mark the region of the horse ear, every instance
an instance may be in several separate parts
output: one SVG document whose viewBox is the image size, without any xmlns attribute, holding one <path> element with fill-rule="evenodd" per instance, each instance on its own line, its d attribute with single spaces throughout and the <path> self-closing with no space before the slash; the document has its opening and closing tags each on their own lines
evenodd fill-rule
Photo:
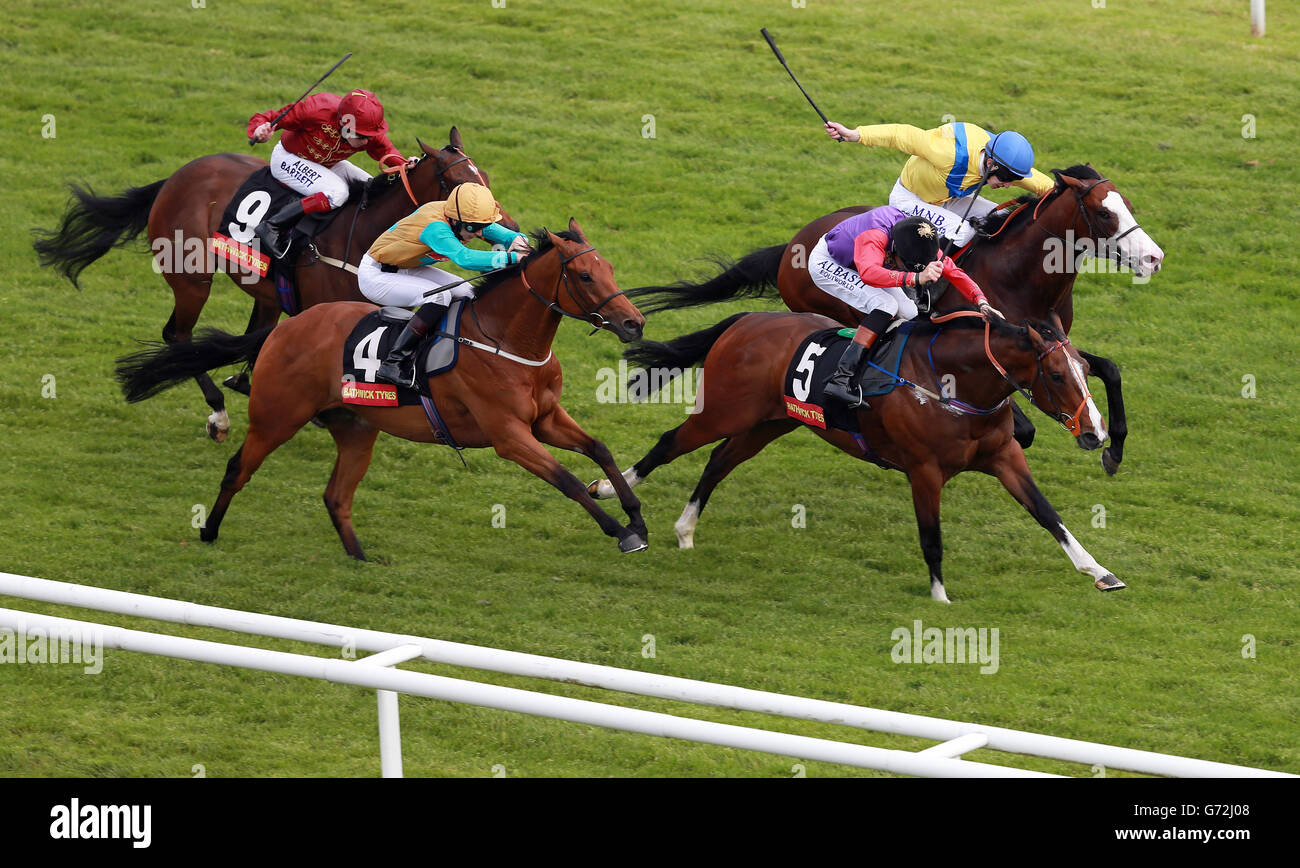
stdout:
<svg viewBox="0 0 1300 868">
<path fill-rule="evenodd" d="M 452 125 L 449 135 L 449 142 L 450 146 L 459 150 L 463 150 L 461 136 L 457 127 Z"/>
<path fill-rule="evenodd" d="M 425 155 L 432 155 L 436 152 L 431 149 L 417 136 L 417 143 L 420 148 Z"/>
<path fill-rule="evenodd" d="M 543 229 L 546 235 L 553 247 L 560 248 L 564 241 L 559 237 L 554 234 L 547 229 Z"/>
<path fill-rule="evenodd" d="M 582 229 L 576 220 L 576 218 L 571 217 L 569 223 L 569 230 L 574 233 L 585 242 L 587 241 Z"/>
<path fill-rule="evenodd" d="M 1084 183 L 1082 180 L 1064 174 L 1059 170 L 1052 170 L 1057 180 L 1058 187 L 1063 185 L 1078 189 L 1082 187 Z"/>
</svg>

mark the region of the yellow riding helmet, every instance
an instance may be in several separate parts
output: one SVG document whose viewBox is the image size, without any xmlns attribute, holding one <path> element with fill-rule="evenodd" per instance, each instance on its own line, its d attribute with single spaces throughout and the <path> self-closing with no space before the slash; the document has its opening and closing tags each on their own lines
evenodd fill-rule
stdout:
<svg viewBox="0 0 1300 868">
<path fill-rule="evenodd" d="M 447 217 L 464 223 L 479 224 L 496 223 L 501 219 L 502 213 L 490 190 L 485 186 L 475 183 L 462 183 L 455 188 L 446 202 L 444 213 Z"/>
</svg>

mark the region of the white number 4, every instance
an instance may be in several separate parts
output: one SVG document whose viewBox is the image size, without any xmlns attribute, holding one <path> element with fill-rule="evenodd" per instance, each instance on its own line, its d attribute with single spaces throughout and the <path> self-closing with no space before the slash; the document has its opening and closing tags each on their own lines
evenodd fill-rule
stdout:
<svg viewBox="0 0 1300 868">
<path fill-rule="evenodd" d="M 355 347 L 352 362 L 355 369 L 363 373 L 366 382 L 375 382 L 375 374 L 381 364 L 378 354 L 379 345 L 383 334 L 387 330 L 387 326 L 380 326 L 360 341 Z"/>
</svg>

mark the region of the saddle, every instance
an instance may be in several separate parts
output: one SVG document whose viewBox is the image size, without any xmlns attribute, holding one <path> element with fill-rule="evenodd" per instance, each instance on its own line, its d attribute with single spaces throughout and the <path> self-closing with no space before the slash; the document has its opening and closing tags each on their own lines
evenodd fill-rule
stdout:
<svg viewBox="0 0 1300 868">
<path fill-rule="evenodd" d="M 344 343 L 343 357 L 342 394 L 344 403 L 371 406 L 408 406 L 422 403 L 422 397 L 432 399 L 427 379 L 452 370 L 458 362 L 460 323 L 466 300 L 458 299 L 444 313 L 437 326 L 420 344 L 415 355 L 416 369 L 424 374 L 415 378 L 414 388 L 376 381 L 374 375 L 413 313 L 405 308 L 383 307 L 360 319 Z"/>
<path fill-rule="evenodd" d="M 254 233 L 255 226 L 301 195 L 274 179 L 268 166 L 253 172 L 240 187 L 226 207 L 220 223 L 210 239 L 210 247 L 214 254 L 235 266 L 240 273 L 252 272 L 260 277 L 275 280 L 282 309 L 291 316 L 302 310 L 294 278 L 294 263 L 305 246 L 337 217 L 340 209 L 304 215 L 289 229 L 285 255 L 277 259 L 262 251 Z"/>
<path fill-rule="evenodd" d="M 807 425 L 823 429 L 837 429 L 860 434 L 856 409 L 850 409 L 843 402 L 824 396 L 825 384 L 834 374 L 846 346 L 854 333 L 854 328 L 820 330 L 811 334 L 801 342 L 792 357 L 783 380 L 787 415 Z M 850 385 L 860 385 L 864 397 L 888 394 L 898 385 L 897 376 L 904 348 L 914 329 L 923 320 L 915 320 L 901 324 L 883 334 L 859 365 L 858 373 Z"/>
</svg>

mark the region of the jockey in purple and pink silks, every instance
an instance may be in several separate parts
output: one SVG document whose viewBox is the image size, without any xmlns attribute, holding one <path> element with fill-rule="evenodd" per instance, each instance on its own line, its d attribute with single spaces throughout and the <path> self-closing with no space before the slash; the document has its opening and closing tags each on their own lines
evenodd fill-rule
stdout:
<svg viewBox="0 0 1300 868">
<path fill-rule="evenodd" d="M 862 398 L 860 387 L 850 387 L 862 357 L 897 316 L 908 320 L 919 314 L 915 301 L 904 291 L 945 279 L 986 315 L 1001 314 L 990 306 L 980 287 L 948 257 L 939 255 L 939 229 L 924 218 L 908 215 L 894 206 L 884 206 L 854 216 L 838 224 L 820 239 L 808 259 L 808 269 L 815 285 L 863 314 L 863 319 L 826 386 L 825 393 L 850 405 L 869 407 Z"/>
</svg>

